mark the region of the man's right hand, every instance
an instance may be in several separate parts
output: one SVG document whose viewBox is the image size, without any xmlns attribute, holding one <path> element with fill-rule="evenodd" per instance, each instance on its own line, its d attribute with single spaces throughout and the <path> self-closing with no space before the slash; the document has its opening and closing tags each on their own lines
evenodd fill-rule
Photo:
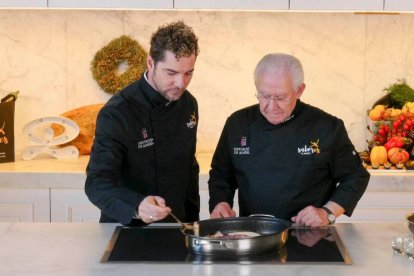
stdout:
<svg viewBox="0 0 414 276">
<path fill-rule="evenodd" d="M 219 218 L 234 217 L 236 216 L 236 212 L 235 211 L 231 209 L 230 205 L 226 202 L 219 202 L 215 207 L 210 216 L 211 219 Z"/>
<path fill-rule="evenodd" d="M 161 220 L 168 216 L 170 214 L 171 210 L 170 208 L 166 206 L 165 201 L 164 199 L 158 196 L 148 196 L 139 204 L 138 209 L 138 214 L 141 220 L 146 223 L 151 223 L 155 221 Z"/>
</svg>

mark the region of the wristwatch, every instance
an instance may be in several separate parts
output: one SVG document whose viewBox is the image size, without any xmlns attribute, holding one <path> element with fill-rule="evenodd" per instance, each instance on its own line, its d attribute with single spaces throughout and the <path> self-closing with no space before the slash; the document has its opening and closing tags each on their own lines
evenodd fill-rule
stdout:
<svg viewBox="0 0 414 276">
<path fill-rule="evenodd" d="M 331 225 L 335 223 L 335 219 L 336 219 L 335 215 L 331 212 L 331 210 L 324 206 L 320 208 L 324 209 L 327 213 L 327 218 L 329 222 L 329 225 Z"/>
</svg>

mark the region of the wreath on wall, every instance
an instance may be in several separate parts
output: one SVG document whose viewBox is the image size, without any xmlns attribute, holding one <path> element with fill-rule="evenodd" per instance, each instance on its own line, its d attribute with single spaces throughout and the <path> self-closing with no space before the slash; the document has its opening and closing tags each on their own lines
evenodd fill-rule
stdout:
<svg viewBox="0 0 414 276">
<path fill-rule="evenodd" d="M 109 44 L 105 46 L 95 54 L 93 61 L 91 63 L 91 69 L 93 77 L 104 91 L 110 94 L 115 94 L 131 83 L 139 79 L 147 67 L 146 62 L 147 53 L 139 43 L 128 36 L 124 35 L 109 42 Z M 127 65 L 126 71 L 122 73 L 120 71 L 120 67 L 123 63 Z"/>
</svg>

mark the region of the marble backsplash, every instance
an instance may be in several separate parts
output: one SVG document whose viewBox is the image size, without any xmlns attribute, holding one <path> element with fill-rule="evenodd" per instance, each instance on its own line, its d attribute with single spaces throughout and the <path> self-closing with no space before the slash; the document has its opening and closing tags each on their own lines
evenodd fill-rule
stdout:
<svg viewBox="0 0 414 276">
<path fill-rule="evenodd" d="M 384 94 L 383 88 L 404 77 L 410 85 L 414 85 L 414 29 L 414 14 L 402 14 L 398 15 L 382 14 L 267 12 L 128 10 L 0 10 L 0 97 L 8 91 L 21 90 L 16 106 L 15 128 L 17 160 L 19 152 L 31 142 L 22 136 L 22 127 L 31 120 L 45 116 L 54 116 L 78 107 L 107 101 L 110 96 L 101 90 L 91 75 L 90 63 L 95 53 L 113 39 L 125 34 L 139 41 L 144 48 L 148 50 L 150 37 L 159 25 L 177 20 L 183 20 L 194 29 L 198 36 L 201 50 L 189 90 L 198 98 L 200 113 L 198 140 L 198 152 L 210 152 L 214 150 L 226 118 L 237 109 L 256 103 L 252 72 L 259 59 L 269 52 L 283 52 L 296 55 L 304 65 L 306 89 L 301 99 L 344 120 L 349 136 L 358 150 L 366 148 L 366 112 L 375 101 Z"/>
</svg>

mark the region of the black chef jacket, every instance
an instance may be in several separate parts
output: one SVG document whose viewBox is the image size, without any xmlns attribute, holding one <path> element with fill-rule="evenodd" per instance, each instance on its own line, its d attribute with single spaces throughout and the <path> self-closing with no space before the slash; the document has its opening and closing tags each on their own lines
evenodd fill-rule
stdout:
<svg viewBox="0 0 414 276">
<path fill-rule="evenodd" d="M 199 219 L 200 202 L 198 180 L 199 167 L 195 157 L 198 108 L 196 100 L 187 90 L 179 100 L 168 103 L 163 97 L 150 86 L 143 76 L 139 81 L 132 84 L 111 98 L 99 113 L 97 120 L 95 138 L 87 170 L 87 177 L 85 185 L 85 191 L 88 197 L 101 211 L 101 222 L 120 222 L 124 224 L 131 224 L 136 208 L 147 195 L 158 195 L 165 199 L 167 206 L 171 207 L 175 215 L 184 221 L 195 221 Z"/>
<path fill-rule="evenodd" d="M 369 173 L 362 167 L 360 158 L 349 139 L 343 121 L 319 109 L 304 103 L 298 100 L 291 117 L 281 124 L 272 125 L 260 114 L 259 105 L 254 105 L 238 111 L 233 114 L 227 119 L 212 161 L 209 183 L 209 207 L 211 212 L 220 201 L 228 202 L 232 207 L 235 189 L 238 189 L 240 216 L 247 216 L 251 214 L 271 214 L 279 218 L 291 220 L 290 218 L 309 205 L 320 207 L 330 200 L 335 202 L 345 209 L 345 214 L 350 216 L 366 188 L 369 180 Z"/>
</svg>

